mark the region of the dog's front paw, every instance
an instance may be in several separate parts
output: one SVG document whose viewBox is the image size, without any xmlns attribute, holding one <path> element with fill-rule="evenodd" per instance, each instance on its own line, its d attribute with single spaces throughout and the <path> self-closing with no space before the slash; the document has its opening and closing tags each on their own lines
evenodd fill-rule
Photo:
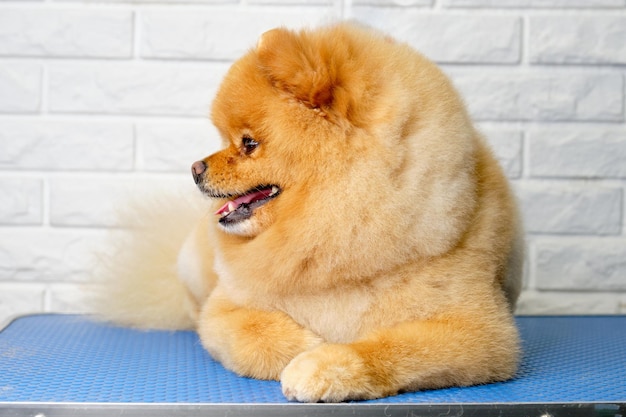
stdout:
<svg viewBox="0 0 626 417">
<path fill-rule="evenodd" d="M 360 355 L 348 345 L 336 345 L 326 344 L 312 350 L 301 353 L 288 364 L 281 374 L 282 392 L 288 400 L 304 402 L 336 402 L 354 399 L 376 398 L 381 395 L 376 393 L 370 383 L 366 365 Z"/>
<path fill-rule="evenodd" d="M 278 380 L 282 371 L 288 363 L 300 353 L 316 347 L 323 343 L 323 339 L 309 330 L 299 325 L 284 313 L 277 311 L 268 311 L 251 309 L 239 306 L 232 302 L 217 288 L 204 306 L 198 324 L 198 333 L 203 345 L 212 356 L 226 367 L 240 375 L 259 379 Z"/>
</svg>

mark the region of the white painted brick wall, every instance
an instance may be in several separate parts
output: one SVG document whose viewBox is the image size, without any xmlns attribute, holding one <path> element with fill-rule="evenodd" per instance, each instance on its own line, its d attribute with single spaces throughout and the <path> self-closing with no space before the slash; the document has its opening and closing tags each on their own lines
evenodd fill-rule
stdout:
<svg viewBox="0 0 626 417">
<path fill-rule="evenodd" d="M 105 235 L 104 230 L 95 230 L 65 229 L 48 227 L 36 228 L 3 228 L 0 240 L 0 283 L 46 283 L 50 284 L 68 282 L 80 282 L 89 281 L 90 273 L 93 268 L 95 259 L 94 250 L 98 247 L 98 243 Z"/>
<path fill-rule="evenodd" d="M 520 199 L 527 232 L 541 234 L 607 235 L 620 235 L 622 230 L 622 207 L 623 193 L 621 187 L 603 187 L 577 184 L 570 186 L 556 182 L 546 183 L 537 183 L 533 181 L 520 184 L 517 190 Z"/>
<path fill-rule="evenodd" d="M 574 64 L 578 63 L 587 64 L 626 64 L 626 43 L 618 41 L 626 38 L 626 16 L 617 16 L 605 15 L 601 16 L 534 16 L 529 19 L 530 50 L 529 51 L 531 63 Z"/>
<path fill-rule="evenodd" d="M 118 214 L 125 202 L 136 201 L 142 195 L 158 197 L 159 193 L 168 190 L 187 190 L 191 193 L 196 191 L 195 184 L 187 178 L 179 175 L 173 176 L 134 176 L 96 177 L 92 176 L 80 178 L 68 175 L 63 175 L 50 179 L 49 185 L 50 191 L 49 214 L 51 226 L 69 228 L 77 227 L 104 228 L 124 225 L 118 223 Z M 189 170 L 187 166 L 185 172 Z"/>
<path fill-rule="evenodd" d="M 127 61 L 120 63 L 109 63 L 51 64 L 49 68 L 49 83 L 48 98 L 49 112 L 62 114 L 75 113 L 92 114 L 202 117 L 206 114 L 213 96 L 219 83 L 227 68 L 226 64 L 189 65 L 185 63 L 152 63 Z"/>
<path fill-rule="evenodd" d="M 332 9 L 318 8 L 293 8 L 242 9 L 236 13 L 229 9 L 205 10 L 201 12 L 184 10 L 174 13 L 170 10 L 149 11 L 142 14 L 140 23 L 143 31 L 140 47 L 140 54 L 142 58 L 235 60 L 256 43 L 259 34 L 278 26 L 311 25 L 326 23 L 332 18 Z"/>
<path fill-rule="evenodd" d="M 191 162 L 218 149 L 217 133 L 205 118 L 213 95 L 230 62 L 254 44 L 261 31 L 280 24 L 296 28 L 350 17 L 386 31 L 417 48 L 442 65 L 464 95 L 471 112 L 513 182 L 527 227 L 528 249 L 526 283 L 518 311 L 524 314 L 595 314 L 626 313 L 626 80 L 626 0 L 46 0 L 37 1 L 0 0 L 0 320 L 9 315 L 40 311 L 89 312 L 82 288 L 90 283 L 95 248 L 102 247 L 109 228 L 116 225 L 115 206 L 119 201 L 172 188 L 194 188 L 188 171 Z"/>
<path fill-rule="evenodd" d="M 488 63 L 513 64 L 519 62 L 521 55 L 521 18 L 515 15 L 501 16 L 483 15 L 445 14 L 435 15 L 425 14 L 422 9 L 387 8 L 357 7 L 353 13 L 353 17 L 370 25 L 386 31 L 396 38 L 407 42 L 426 55 L 440 63 Z"/>
<path fill-rule="evenodd" d="M 132 51 L 132 32 L 133 24 L 131 11 L 86 10 L 49 10 L 42 8 L 12 8 L 1 11 L 0 20 L 0 54 L 16 56 L 77 57 L 81 58 L 94 57 L 129 58 Z"/>
<path fill-rule="evenodd" d="M 471 114 L 476 120 L 503 121 L 533 121 L 550 122 L 557 121 L 624 122 L 624 90 L 623 73 L 597 73 L 597 71 L 536 68 L 490 68 L 474 67 L 467 69 L 451 68 L 450 74 L 460 90 L 466 98 Z"/>
<path fill-rule="evenodd" d="M 85 119 L 67 120 L 56 120 L 42 117 L 28 118 L 6 118 L 2 117 L 0 123 L 0 173 L 7 173 L 11 171 L 20 171 L 25 174 L 34 171 L 132 171 L 134 160 L 134 143 L 133 124 L 129 122 L 104 122 L 96 120 L 90 121 Z"/>
<path fill-rule="evenodd" d="M 42 88 L 42 80 L 43 66 L 39 64 L 27 62 L 0 62 L 0 112 L 5 113 L 35 113 L 40 110 L 41 98 L 43 93 Z"/>
<path fill-rule="evenodd" d="M 151 172 L 160 172 L 185 173 L 190 170 L 190 161 L 194 161 L 200 158 L 199 153 L 208 155 L 220 149 L 220 142 L 214 139 L 218 137 L 217 131 L 207 118 L 184 122 L 137 122 L 136 131 L 138 153 L 137 166 L 139 170 Z"/>
<path fill-rule="evenodd" d="M 34 178 L 8 177 L 0 177 L 0 195 L 2 199 L 2 203 L 0 206 L 0 224 L 13 226 L 14 225 L 41 225 L 43 221 L 42 215 L 43 211 L 43 184 L 41 179 Z"/>
<path fill-rule="evenodd" d="M 566 127 L 530 128 L 528 141 L 529 149 L 529 175 L 533 177 L 580 178 L 626 178 L 626 129 L 623 123 L 619 123 L 620 127 L 610 126 L 581 126 L 576 124 Z"/>
</svg>

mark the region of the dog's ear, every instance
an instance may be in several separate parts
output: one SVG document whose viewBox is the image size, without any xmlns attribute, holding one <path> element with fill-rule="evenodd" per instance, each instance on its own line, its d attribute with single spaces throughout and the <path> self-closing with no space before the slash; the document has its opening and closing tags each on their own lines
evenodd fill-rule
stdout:
<svg viewBox="0 0 626 417">
<path fill-rule="evenodd" d="M 261 68 L 275 86 L 291 94 L 311 108 L 322 109 L 330 106 L 333 99 L 333 89 L 336 82 L 336 76 L 323 56 L 323 52 L 310 42 L 302 42 L 302 36 L 307 36 L 305 32 L 298 34 L 283 28 L 271 30 L 263 34 L 257 44 L 256 51 Z"/>
</svg>

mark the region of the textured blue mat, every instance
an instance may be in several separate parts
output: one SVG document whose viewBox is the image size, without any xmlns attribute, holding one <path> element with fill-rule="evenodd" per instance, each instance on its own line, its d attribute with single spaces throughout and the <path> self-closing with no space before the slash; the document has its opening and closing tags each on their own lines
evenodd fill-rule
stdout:
<svg viewBox="0 0 626 417">
<path fill-rule="evenodd" d="M 87 403 L 285 403 L 278 383 L 241 378 L 223 368 L 203 350 L 194 332 L 139 331 L 114 327 L 92 322 L 88 317 L 65 315 L 34 315 L 16 319 L 0 332 L 0 403 L 20 402 Z M 409 403 L 413 404 L 478 403 L 626 403 L 626 316 L 602 317 L 521 317 L 517 319 L 523 340 L 524 356 L 522 365 L 516 378 L 509 382 L 465 388 L 457 388 L 404 394 L 366 403 Z"/>
</svg>

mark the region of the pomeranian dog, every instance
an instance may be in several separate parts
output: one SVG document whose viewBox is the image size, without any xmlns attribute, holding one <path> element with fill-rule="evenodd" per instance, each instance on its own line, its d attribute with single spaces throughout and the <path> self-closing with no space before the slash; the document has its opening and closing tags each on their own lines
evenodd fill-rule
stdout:
<svg viewBox="0 0 626 417">
<path fill-rule="evenodd" d="M 108 267 L 102 305 L 104 316 L 122 324 L 143 327 L 196 329 L 206 350 L 227 368 L 243 376 L 280 381 L 286 399 L 310 403 L 379 398 L 406 391 L 478 384 L 507 380 L 515 374 L 519 356 L 518 337 L 512 313 L 519 292 L 523 253 L 522 232 L 514 198 L 501 168 L 470 119 L 462 101 L 446 76 L 431 62 L 406 45 L 357 24 L 342 23 L 314 30 L 292 31 L 277 28 L 262 35 L 256 46 L 230 67 L 212 105 L 212 119 L 223 139 L 223 150 L 192 164 L 192 177 L 204 197 L 201 210 L 195 203 L 174 201 L 152 205 L 138 215 L 127 241 Z"/>
</svg>

